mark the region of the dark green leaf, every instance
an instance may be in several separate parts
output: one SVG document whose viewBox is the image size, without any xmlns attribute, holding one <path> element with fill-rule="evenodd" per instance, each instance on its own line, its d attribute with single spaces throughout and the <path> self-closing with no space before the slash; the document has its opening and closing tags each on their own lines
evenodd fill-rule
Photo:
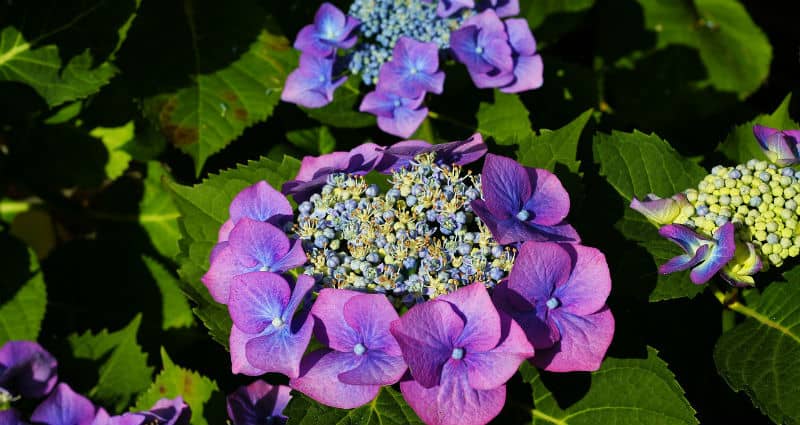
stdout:
<svg viewBox="0 0 800 425">
<path fill-rule="evenodd" d="M 102 127 L 98 127 L 90 131 L 90 136 L 100 139 L 108 152 L 108 161 L 105 166 L 106 175 L 110 180 L 114 180 L 123 174 L 127 168 L 132 158 L 130 154 L 122 148 L 134 138 L 134 124 L 131 120 L 123 126 L 111 128 Z"/>
<path fill-rule="evenodd" d="M 754 125 L 758 124 L 769 127 L 780 129 L 798 129 L 800 125 L 789 117 L 789 106 L 791 99 L 791 94 L 789 94 L 772 114 L 768 115 L 764 114 L 757 117 L 753 120 L 741 125 L 735 127 L 718 149 L 722 153 L 731 160 L 738 163 L 744 163 L 751 159 L 767 160 L 756 139 L 753 132 Z"/>
<path fill-rule="evenodd" d="M 144 192 L 139 205 L 139 212 L 138 221 L 150 237 L 151 243 L 160 253 L 169 258 L 175 258 L 179 252 L 178 240 L 181 239 L 177 221 L 180 214 L 173 201 L 166 189 L 162 180 L 169 180 L 168 175 L 161 164 L 155 161 L 148 161 L 147 166 L 147 177 L 143 180 Z"/>
<path fill-rule="evenodd" d="M 328 407 L 314 401 L 295 391 L 291 401 L 283 413 L 289 418 L 288 425 L 315 425 L 319 424 L 334 425 L 410 425 L 423 424 L 398 392 L 387 386 L 382 388 L 375 400 L 359 408 L 347 410 Z"/>
<path fill-rule="evenodd" d="M 336 141 L 327 126 L 321 126 L 312 128 L 291 131 L 286 133 L 286 137 L 289 142 L 311 155 L 318 155 L 330 153 L 335 149 Z"/>
<path fill-rule="evenodd" d="M 558 13 L 570 13 L 579 12 L 591 8 L 594 4 L 594 0 L 531 0 L 527 2 L 521 2 L 521 16 L 525 17 L 532 28 L 536 28 L 550 15 Z"/>
<path fill-rule="evenodd" d="M 707 286 L 693 284 L 689 278 L 689 270 L 672 273 L 665 275 L 658 273 L 657 270 L 652 270 L 657 276 L 655 288 L 649 295 L 649 301 L 655 302 L 681 298 L 693 298 L 704 291 Z M 656 265 L 660 265 L 677 256 L 683 254 L 680 248 L 672 242 L 659 237 L 660 238 L 640 243 L 652 256 Z"/>
<path fill-rule="evenodd" d="M 478 127 L 477 131 L 484 135 L 493 137 L 498 144 L 505 145 L 513 144 L 515 139 L 525 137 L 531 133 L 531 127 L 528 111 L 517 95 L 510 94 L 506 94 L 495 89 L 494 96 L 494 104 L 489 104 L 484 102 L 480 103 L 479 109 L 476 116 L 478 123 Z"/>
<path fill-rule="evenodd" d="M 568 124 L 557 130 L 541 129 L 538 136 L 531 132 L 528 136 L 519 140 L 519 149 L 517 153 L 517 159 L 522 165 L 547 169 L 554 172 L 557 163 L 564 164 L 572 173 L 577 173 L 581 162 L 576 159 L 578 144 L 583 130 L 594 111 L 590 109 L 583 113 Z"/>
<path fill-rule="evenodd" d="M 374 126 L 376 122 L 375 117 L 371 114 L 359 112 L 358 107 L 362 98 L 357 77 L 352 76 L 334 92 L 334 100 L 329 104 L 321 108 L 302 108 L 310 117 L 330 126 L 344 128 L 358 128 Z"/>
<path fill-rule="evenodd" d="M 181 291 L 179 280 L 175 277 L 162 265 L 154 259 L 144 255 L 142 258 L 150 273 L 157 284 L 161 293 L 162 299 L 162 329 L 167 330 L 173 328 L 180 328 L 192 326 L 194 322 L 192 311 L 187 300 Z"/>
<path fill-rule="evenodd" d="M 39 334 L 47 303 L 47 294 L 43 274 L 40 269 L 34 251 L 28 250 L 29 262 L 29 278 L 10 299 L 0 301 L 0 346 L 10 340 L 36 340 Z M 3 269 L 4 279 L 11 279 L 11 272 L 7 269 Z M 4 257 L 10 251 L 3 251 Z M 0 246 L 5 245 L 0 240 Z"/>
</svg>

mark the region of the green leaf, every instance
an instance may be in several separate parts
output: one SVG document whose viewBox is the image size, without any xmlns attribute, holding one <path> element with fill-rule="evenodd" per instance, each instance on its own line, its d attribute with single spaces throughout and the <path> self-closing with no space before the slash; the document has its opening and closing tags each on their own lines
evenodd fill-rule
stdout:
<svg viewBox="0 0 800 425">
<path fill-rule="evenodd" d="M 719 147 L 718 150 L 731 160 L 738 163 L 744 163 L 751 159 L 766 160 L 767 159 L 753 133 L 753 128 L 756 124 L 779 129 L 797 129 L 800 125 L 795 121 L 793 121 L 789 115 L 789 106 L 791 99 L 791 95 L 789 93 L 775 111 L 769 115 L 763 114 L 758 116 L 753 120 L 741 125 L 736 126 Z"/>
<path fill-rule="evenodd" d="M 139 212 L 138 221 L 148 234 L 153 245 L 160 253 L 169 258 L 175 258 L 179 252 L 178 240 L 181 239 L 177 221 L 180 214 L 171 197 L 167 191 L 162 180 L 169 180 L 169 176 L 162 165 L 155 161 L 148 161 L 147 166 L 147 177 L 143 180 L 144 190 L 139 206 Z"/>
<path fill-rule="evenodd" d="M 263 29 L 247 50 L 238 59 L 218 71 L 196 75 L 192 84 L 173 93 L 155 96 L 145 101 L 145 115 L 158 125 L 169 141 L 193 158 L 198 176 L 207 158 L 222 149 L 239 136 L 247 127 L 267 119 L 278 104 L 286 77 L 297 65 L 297 55 L 286 38 Z M 195 17 L 191 2 L 186 2 L 188 17 L 199 67 L 202 61 L 203 50 L 198 50 Z M 257 8 L 247 13 L 260 13 Z"/>
<path fill-rule="evenodd" d="M 531 28 L 535 28 L 542 24 L 549 15 L 560 13 L 571 13 L 580 12 L 590 8 L 594 5 L 595 0 L 531 0 L 526 3 L 521 2 L 522 9 L 520 15 L 526 18 Z"/>
<path fill-rule="evenodd" d="M 10 223 L 16 215 L 29 211 L 31 208 L 31 203 L 23 201 L 16 201 L 11 199 L 5 198 L 0 198 L 0 220 Z"/>
<path fill-rule="evenodd" d="M 47 299 L 46 288 L 43 275 L 35 255 L 32 250 L 28 249 L 29 263 L 29 278 L 9 300 L 0 300 L 0 346 L 10 340 L 37 340 L 46 309 Z M 3 269 L 4 279 L 9 277 L 9 270 Z M 3 250 L 4 257 L 8 251 Z"/>
<path fill-rule="evenodd" d="M 726 0 L 703 0 L 668 2 L 657 0 L 638 0 L 643 8 L 646 28 L 655 32 L 657 37 L 657 49 L 669 45 L 684 45 L 698 49 L 701 58 L 708 72 L 708 79 L 705 83 L 721 91 L 737 92 L 741 99 L 754 92 L 767 78 L 772 57 L 772 48 L 766 36 L 750 17 L 741 2 Z"/>
<path fill-rule="evenodd" d="M 220 396 L 219 389 L 214 381 L 193 371 L 182 368 L 174 364 L 162 347 L 161 353 L 163 368 L 149 388 L 138 396 L 134 409 L 140 411 L 150 409 L 160 398 L 174 398 L 180 395 L 190 407 L 192 412 L 191 425 L 205 425 L 209 423 L 203 413 L 213 396 Z"/>
<path fill-rule="evenodd" d="M 134 138 L 134 121 L 130 121 L 123 126 L 111 128 L 98 127 L 90 131 L 90 136 L 100 139 L 108 152 L 108 161 L 105 166 L 106 175 L 110 180 L 114 180 L 123 174 L 127 168 L 132 158 L 130 154 L 122 148 Z"/>
<path fill-rule="evenodd" d="M 614 131 L 611 135 L 597 134 L 594 141 L 595 160 L 600 164 L 600 173 L 622 196 L 626 203 L 626 209 L 623 219 L 614 226 L 628 237 L 639 242 L 653 256 L 656 266 L 680 253 L 676 245 L 663 239 L 655 232 L 655 228 L 634 211 L 628 211 L 627 205 L 634 196 L 641 198 L 650 193 L 663 197 L 668 197 L 696 185 L 707 173 L 703 168 L 693 162 L 681 157 L 668 143 L 654 135 L 646 135 L 640 132 L 626 133 Z M 685 297 L 692 298 L 704 290 L 704 286 L 692 284 L 688 278 L 688 271 L 666 275 L 656 274 L 657 280 L 655 289 L 650 295 L 650 301 L 659 301 Z M 648 224 L 652 230 L 646 231 Z"/>
<path fill-rule="evenodd" d="M 572 173 L 577 173 L 581 162 L 576 159 L 578 144 L 581 135 L 594 110 L 590 109 L 586 111 L 562 128 L 555 130 L 541 129 L 538 135 L 531 132 L 528 136 L 519 140 L 519 148 L 517 152 L 517 158 L 520 163 L 525 166 L 541 168 L 554 171 L 557 163 L 564 164 Z"/>
<path fill-rule="evenodd" d="M 514 143 L 515 138 L 521 138 L 531 133 L 531 125 L 528 111 L 517 95 L 503 93 L 498 90 L 494 90 L 494 104 L 481 102 L 476 116 L 478 123 L 478 131 L 484 135 L 493 137 L 496 143 L 503 145 L 509 145 Z"/>
<path fill-rule="evenodd" d="M 562 406 L 557 398 L 560 393 L 551 391 L 549 387 L 560 390 L 566 387 L 556 385 L 561 380 L 571 379 L 570 375 L 539 372 L 528 363 L 523 364 L 521 372 L 525 381 L 530 383 L 533 389 L 534 407 L 532 411 L 533 425 L 550 423 L 560 425 L 601 424 L 635 424 L 639 425 L 698 424 L 694 410 L 686 399 L 683 391 L 665 362 L 659 358 L 656 350 L 648 346 L 647 359 L 627 359 L 607 358 L 598 371 L 589 374 L 590 382 L 586 383 L 586 393 L 577 401 L 567 406 Z M 542 374 L 547 374 L 549 379 L 542 380 Z"/>
<path fill-rule="evenodd" d="M 200 279 L 209 267 L 209 255 L 213 247 L 217 242 L 219 228 L 229 217 L 228 209 L 230 203 L 239 191 L 261 180 L 265 180 L 274 187 L 280 189 L 283 183 L 294 178 L 299 169 L 300 161 L 285 155 L 282 162 L 278 163 L 268 158 L 262 158 L 209 177 L 200 184 L 190 187 L 168 182 L 181 217 L 178 221 L 182 237 L 180 241 L 181 253 L 177 261 L 180 265 L 179 272 L 182 282 L 182 288 L 188 297 L 196 303 L 195 313 L 210 331 L 211 337 L 227 348 L 230 329 L 232 323 L 225 306 L 214 301 Z"/>
<path fill-rule="evenodd" d="M 359 79 L 352 75 L 346 82 L 335 91 L 333 101 L 329 104 L 321 108 L 309 108 L 301 107 L 306 113 L 310 117 L 330 126 L 342 128 L 360 128 L 374 126 L 376 123 L 376 118 L 371 114 L 359 112 L 358 109 L 362 96 L 359 90 Z"/>
<path fill-rule="evenodd" d="M 714 359 L 718 370 L 729 385 L 736 391 L 743 391 L 752 399 L 753 403 L 776 423 L 795 424 L 800 423 L 800 395 L 797 384 L 800 379 L 800 298 L 800 278 L 795 274 L 787 274 L 788 282 L 772 282 L 752 305 L 745 307 L 738 303 L 732 306 L 732 310 L 745 314 L 746 320 L 721 336 L 715 348 Z"/>
<path fill-rule="evenodd" d="M 162 298 L 162 329 L 166 330 L 174 328 L 180 328 L 189 327 L 194 324 L 194 320 L 191 308 L 187 300 L 181 291 L 179 280 L 170 273 L 164 266 L 154 259 L 144 255 L 142 258 L 151 275 L 156 282 L 160 290 Z"/>
<path fill-rule="evenodd" d="M 286 137 L 289 142 L 311 155 L 317 155 L 326 154 L 334 151 L 336 145 L 336 141 L 327 126 L 322 126 L 311 128 L 291 131 L 286 133 Z"/>
<path fill-rule="evenodd" d="M 334 408 L 322 405 L 297 392 L 293 392 L 293 396 L 284 413 L 289 419 L 287 425 L 315 425 L 319 424 L 334 425 L 414 425 L 423 423 L 417 416 L 397 391 L 388 386 L 382 387 L 376 398 L 371 402 L 359 408 L 347 410 Z"/>
<path fill-rule="evenodd" d="M 97 362 L 107 358 L 99 368 L 99 376 L 97 384 L 90 390 L 89 396 L 116 411 L 121 411 L 128 406 L 133 396 L 149 386 L 153 368 L 147 365 L 147 357 L 137 342 L 137 335 L 141 320 L 141 315 L 137 315 L 130 324 L 121 330 L 110 333 L 105 329 L 95 335 L 88 331 L 82 335 L 74 334 L 67 337 L 75 358 L 91 360 Z"/>
<path fill-rule="evenodd" d="M 43 122 L 50 125 L 61 124 L 71 121 L 79 115 L 83 107 L 83 101 L 75 101 L 62 106 L 46 119 Z"/>
</svg>

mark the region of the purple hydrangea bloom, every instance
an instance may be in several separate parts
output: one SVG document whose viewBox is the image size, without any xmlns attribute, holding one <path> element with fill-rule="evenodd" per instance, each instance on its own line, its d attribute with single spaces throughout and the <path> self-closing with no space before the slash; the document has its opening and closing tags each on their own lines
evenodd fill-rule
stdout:
<svg viewBox="0 0 800 425">
<path fill-rule="evenodd" d="M 401 318 L 391 323 L 391 331 L 399 343 L 413 379 L 402 381 L 400 385 L 404 398 L 425 423 L 433 425 L 474 425 L 487 423 L 499 413 L 505 402 L 505 383 L 515 373 L 521 362 L 533 355 L 534 351 L 520 326 L 505 314 L 496 311 L 483 283 L 476 283 L 424 303 L 415 305 Z"/>
<path fill-rule="evenodd" d="M 282 425 L 286 423 L 287 418 L 283 415 L 283 411 L 291 398 L 289 387 L 282 385 L 271 385 L 265 381 L 257 380 L 249 385 L 241 387 L 227 397 L 227 411 L 233 425 Z"/>
<path fill-rule="evenodd" d="M 379 172 L 388 174 L 398 169 L 408 166 L 411 160 L 418 155 L 435 151 L 437 163 L 441 164 L 462 166 L 478 160 L 486 154 L 487 148 L 480 133 L 476 133 L 466 140 L 433 145 L 425 141 L 417 140 L 399 142 L 389 147 L 384 151 L 382 161 L 374 168 Z"/>
<path fill-rule="evenodd" d="M 146 418 L 140 413 L 127 413 L 117 416 L 110 416 L 104 408 L 99 408 L 91 424 L 92 425 L 142 425 Z"/>
<path fill-rule="evenodd" d="M 611 281 L 606 260 L 599 250 L 585 246 L 547 242 L 526 242 L 521 247 L 507 282 L 496 287 L 493 297 L 498 308 L 512 316 L 524 329 L 528 339 L 536 349 L 536 356 L 532 361 L 538 366 L 550 371 L 562 372 L 575 371 L 593 371 L 598 369 L 613 337 L 614 331 L 614 318 L 605 303 L 611 289 Z"/>
<path fill-rule="evenodd" d="M 20 396 L 24 398 L 39 398 L 48 394 L 56 384 L 57 378 L 57 361 L 52 355 L 35 342 L 29 341 L 9 341 L 0 348 L 0 391 L 6 391 L 14 396 Z"/>
<path fill-rule="evenodd" d="M 76 393 L 66 383 L 60 383 L 55 389 L 33 412 L 31 416 L 31 421 L 38 424 L 47 425 L 92 425 L 96 414 L 95 406 L 86 398 Z"/>
<path fill-rule="evenodd" d="M 465 8 L 470 9 L 474 8 L 475 6 L 474 0 L 439 0 L 437 7 L 437 15 L 444 18 L 448 17 L 452 15 L 458 11 Z"/>
<path fill-rule="evenodd" d="M 800 142 L 800 130 L 779 130 L 759 125 L 755 125 L 753 130 L 760 146 L 770 161 L 780 166 L 788 166 L 800 163 L 800 156 L 798 156 L 798 145 Z"/>
<path fill-rule="evenodd" d="M 516 15 L 520 13 L 519 0 L 479 0 L 476 6 L 477 11 L 482 11 L 488 9 L 493 9 L 499 18 L 503 18 Z"/>
<path fill-rule="evenodd" d="M 470 18 L 463 23 L 461 28 L 451 33 L 450 46 L 457 59 L 466 65 L 468 71 L 475 85 L 480 88 L 497 87 L 502 87 L 514 82 L 514 62 L 512 49 L 509 43 L 509 36 L 503 23 L 491 8 Z"/>
<path fill-rule="evenodd" d="M 7 425 L 29 425 L 22 420 L 19 414 L 14 408 L 6 410 L 0 411 L 0 424 Z"/>
<path fill-rule="evenodd" d="M 329 176 L 335 173 L 344 173 L 356 175 L 364 175 L 372 171 L 381 160 L 383 148 L 373 143 L 365 143 L 347 152 L 334 152 L 316 157 L 312 156 L 305 156 L 302 161 L 300 169 L 295 179 L 284 184 L 282 188 L 283 192 L 294 197 L 295 201 L 300 202 L 306 201 L 310 196 L 324 186 Z"/>
<path fill-rule="evenodd" d="M 282 230 L 266 222 L 256 221 L 246 217 L 241 219 L 230 233 L 229 240 L 218 245 L 213 254 L 211 264 L 209 269 L 202 279 L 214 299 L 219 303 L 226 304 L 234 277 L 243 274 L 256 271 L 266 271 L 278 273 L 283 273 L 304 264 L 307 259 L 299 241 L 291 241 Z"/>
<path fill-rule="evenodd" d="M 221 226 L 218 237 L 218 242 L 227 241 L 231 230 L 243 217 L 258 221 L 265 221 L 279 227 L 292 220 L 293 212 L 291 205 L 284 195 L 275 189 L 265 181 L 261 181 L 240 191 L 232 201 L 229 208 L 230 218 Z"/>
<path fill-rule="evenodd" d="M 481 177 L 483 199 L 472 201 L 471 205 L 474 211 L 487 226 L 496 240 L 502 245 L 531 240 L 538 241 L 562 241 L 579 242 L 579 234 L 565 221 L 570 205 L 569 195 L 554 174 L 542 169 L 524 167 L 511 159 L 491 154 L 487 154 Z"/>
<path fill-rule="evenodd" d="M 316 56 L 330 56 L 334 54 L 337 48 L 350 48 L 354 46 L 357 40 L 357 35 L 353 32 L 360 22 L 356 19 L 345 14 L 335 6 L 326 2 L 321 5 L 315 16 L 313 24 L 308 25 L 301 29 L 293 46 L 304 53 Z"/>
<path fill-rule="evenodd" d="M 163 398 L 158 401 L 147 411 L 141 413 L 145 419 L 143 424 L 164 425 L 189 425 L 191 418 L 191 411 L 189 407 L 184 401 L 182 397 L 179 396 L 174 399 Z"/>
<path fill-rule="evenodd" d="M 363 112 L 368 112 L 377 116 L 378 127 L 383 131 L 396 136 L 405 138 L 412 135 L 427 116 L 429 109 L 421 106 L 425 95 L 414 98 L 407 98 L 395 93 L 378 89 L 367 94 L 362 100 L 359 110 Z"/>
<path fill-rule="evenodd" d="M 340 408 L 354 408 L 373 400 L 382 385 L 391 385 L 399 381 L 406 370 L 400 347 L 390 332 L 390 325 L 399 315 L 385 296 L 381 294 L 366 294 L 349 290 L 325 288 L 321 291 L 310 312 L 315 318 L 314 335 L 322 343 L 330 348 L 314 351 L 302 361 L 300 377 L 292 380 L 291 386 L 321 403 Z"/>
<path fill-rule="evenodd" d="M 308 292 L 314 286 L 314 280 L 308 275 L 299 275 L 293 290 L 282 276 L 267 272 L 255 272 L 237 276 L 230 292 L 228 307 L 235 328 L 239 332 L 237 336 L 245 341 L 231 341 L 231 360 L 245 358 L 248 366 L 261 371 L 282 373 L 290 377 L 298 377 L 300 368 L 300 360 L 309 343 L 313 327 L 313 319 L 307 315 L 295 316 L 295 312 Z M 244 348 L 244 354 L 234 351 Z M 231 338 L 235 335 L 232 329 Z"/>
<path fill-rule="evenodd" d="M 512 50 L 513 65 L 513 80 L 507 85 L 500 88 L 500 91 L 507 93 L 516 93 L 541 87 L 543 83 L 543 65 L 541 57 L 536 50 L 536 42 L 532 34 L 527 20 L 523 18 L 507 19 L 505 23 L 506 30 Z"/>
<path fill-rule="evenodd" d="M 332 101 L 334 91 L 346 81 L 347 77 L 342 77 L 334 81 L 332 76 L 334 59 L 304 54 L 300 58 L 299 67 L 292 72 L 287 78 L 281 96 L 282 100 L 310 108 L 318 108 L 326 105 Z"/>
<path fill-rule="evenodd" d="M 736 249 L 734 233 L 734 226 L 731 222 L 727 222 L 714 232 L 713 239 L 698 234 L 688 227 L 678 224 L 665 225 L 659 229 L 659 234 L 678 244 L 685 252 L 685 254 L 675 257 L 659 267 L 659 273 L 666 274 L 692 268 L 690 275 L 691 281 L 696 284 L 702 284 L 708 281 L 732 259 Z"/>
<path fill-rule="evenodd" d="M 379 75 L 378 90 L 392 92 L 409 99 L 415 99 L 428 92 L 442 94 L 445 75 L 444 72 L 439 71 L 439 49 L 436 43 L 430 42 L 421 42 L 408 37 L 401 37 L 394 47 L 392 58 L 381 67 Z"/>
</svg>

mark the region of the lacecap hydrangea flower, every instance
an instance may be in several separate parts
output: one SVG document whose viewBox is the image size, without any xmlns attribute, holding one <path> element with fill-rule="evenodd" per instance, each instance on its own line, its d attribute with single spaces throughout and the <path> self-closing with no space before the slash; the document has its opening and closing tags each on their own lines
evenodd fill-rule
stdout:
<svg viewBox="0 0 800 425">
<path fill-rule="evenodd" d="M 255 376 L 274 371 L 288 376 L 290 387 L 323 404 L 349 410 L 373 401 L 383 386 L 398 385 L 405 400 L 426 424 L 487 424 L 504 407 L 506 383 L 525 359 L 550 371 L 589 371 L 598 369 L 614 334 L 614 319 L 605 303 L 611 284 L 606 260 L 598 250 L 581 245 L 579 236 L 566 220 L 570 198 L 556 176 L 545 170 L 525 167 L 508 158 L 488 154 L 480 134 L 469 139 L 436 145 L 414 139 L 385 147 L 367 143 L 349 151 L 304 158 L 295 180 L 287 182 L 281 189 L 298 203 L 290 224 L 285 219 L 288 200 L 261 181 L 243 190 L 231 203 L 230 216 L 210 257 L 211 266 L 204 279 L 214 297 L 226 305 L 233 320 L 230 343 L 232 372 Z M 298 270 L 289 270 L 261 260 L 273 253 L 281 259 L 287 250 L 297 250 L 296 258 L 306 259 Z M 256 232 L 256 224 L 285 231 L 283 237 Z M 231 249 L 240 237 L 248 239 L 247 249 Z M 473 173 L 470 167 L 485 157 L 482 173 Z"/>
<path fill-rule="evenodd" d="M 684 254 L 674 258 L 658 268 L 663 274 L 691 269 L 690 278 L 695 284 L 704 284 L 717 274 L 734 286 L 751 286 L 755 284 L 754 274 L 771 266 L 780 267 L 788 259 L 800 256 L 800 172 L 793 167 L 800 163 L 798 148 L 800 141 L 800 130 L 780 130 L 757 125 L 753 128 L 755 137 L 769 161 L 753 159 L 735 166 L 717 166 L 696 186 L 664 200 L 650 193 L 643 200 L 633 199 L 630 206 L 641 213 L 650 221 L 660 227 L 659 234 L 681 246 Z"/>
<path fill-rule="evenodd" d="M 446 75 L 440 69 L 441 61 L 451 57 L 464 64 L 477 88 L 497 88 L 504 92 L 515 93 L 538 88 L 542 85 L 543 64 L 529 26 L 524 18 L 509 18 L 519 13 L 518 0 L 353 0 L 347 14 L 326 2 L 317 11 L 313 23 L 306 26 L 298 33 L 294 47 L 301 52 L 299 67 L 289 75 L 282 93 L 282 100 L 311 108 L 323 107 L 333 100 L 335 90 L 348 78 L 346 74 L 359 75 L 365 85 L 375 88 L 363 98 L 359 109 L 377 116 L 378 125 L 383 131 L 404 138 L 412 135 L 429 113 L 423 102 L 427 93 L 442 94 Z"/>
</svg>

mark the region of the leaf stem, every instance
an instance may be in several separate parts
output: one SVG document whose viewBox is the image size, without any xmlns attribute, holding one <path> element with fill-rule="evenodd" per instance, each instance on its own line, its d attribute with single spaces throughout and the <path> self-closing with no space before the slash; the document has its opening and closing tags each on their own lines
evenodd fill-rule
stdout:
<svg viewBox="0 0 800 425">
<path fill-rule="evenodd" d="M 714 295 L 722 305 L 728 309 L 749 317 L 769 327 L 773 328 L 790 337 L 800 344 L 800 336 L 793 333 L 791 329 L 784 326 L 777 322 L 773 319 L 741 303 L 738 299 L 739 292 L 737 288 L 727 293 L 723 291 L 718 287 L 714 287 L 713 290 Z"/>
<path fill-rule="evenodd" d="M 532 409 L 532 414 L 534 417 L 542 419 L 557 425 L 566 425 L 568 424 L 564 421 L 546 414 L 536 409 Z"/>
</svg>

